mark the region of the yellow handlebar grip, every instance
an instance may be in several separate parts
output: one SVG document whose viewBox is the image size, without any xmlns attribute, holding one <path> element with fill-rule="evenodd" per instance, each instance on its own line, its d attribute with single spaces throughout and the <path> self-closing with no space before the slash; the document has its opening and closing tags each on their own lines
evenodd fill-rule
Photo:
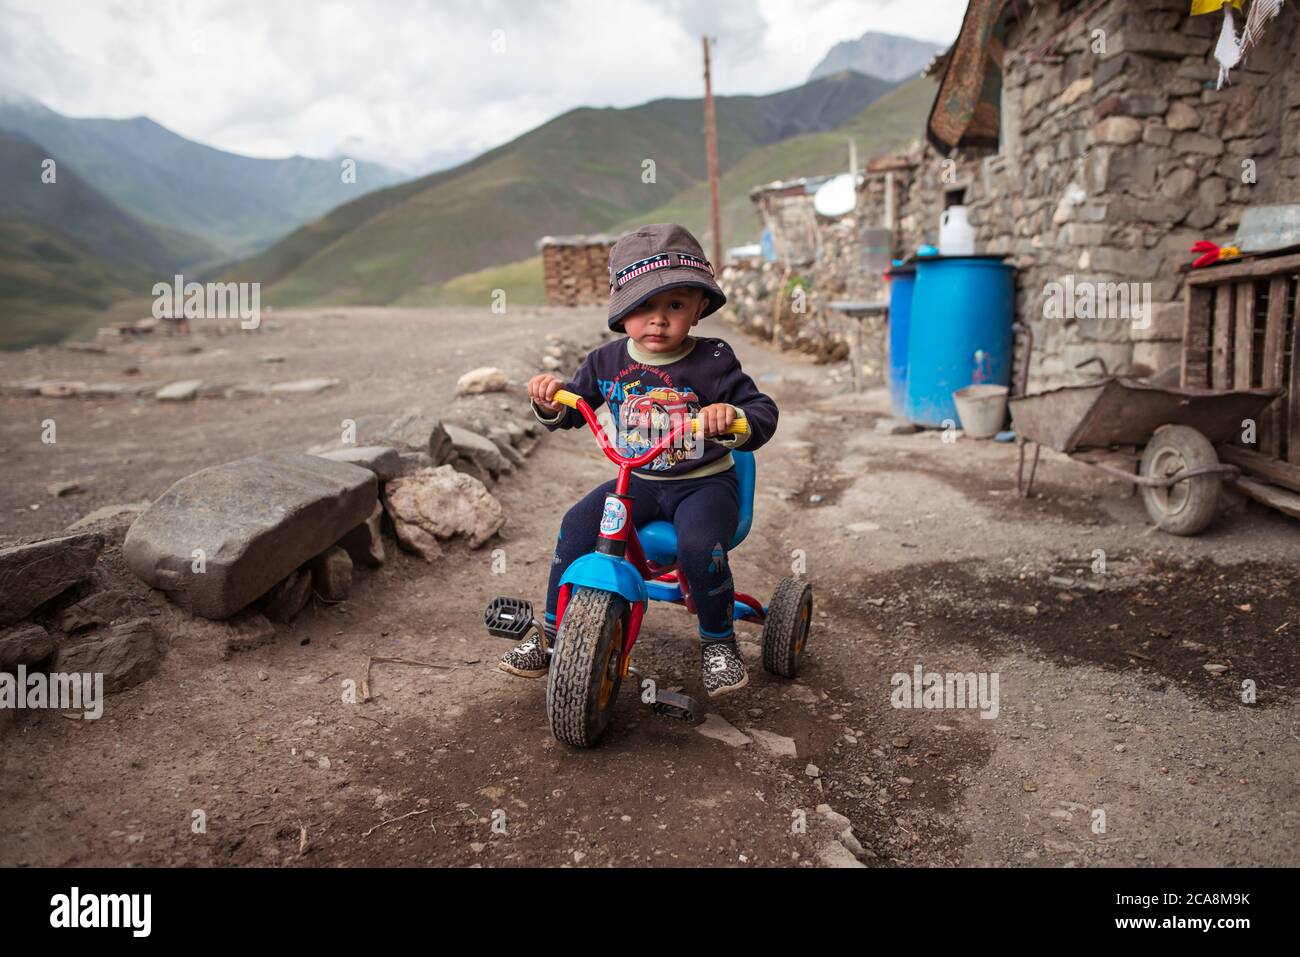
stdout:
<svg viewBox="0 0 1300 957">
<path fill-rule="evenodd" d="M 727 430 L 727 434 L 736 435 L 743 435 L 749 433 L 747 419 L 742 415 L 736 418 Z M 700 432 L 700 420 L 697 418 L 692 418 L 692 433 Z"/>
<path fill-rule="evenodd" d="M 571 408 L 576 409 L 580 396 L 569 391 L 561 389 L 556 392 L 552 399 L 553 402 Z"/>
</svg>

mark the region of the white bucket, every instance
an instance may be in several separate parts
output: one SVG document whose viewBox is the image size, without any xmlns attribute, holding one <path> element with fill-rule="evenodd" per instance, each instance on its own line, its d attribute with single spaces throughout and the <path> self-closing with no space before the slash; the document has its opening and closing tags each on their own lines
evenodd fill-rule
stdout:
<svg viewBox="0 0 1300 957">
<path fill-rule="evenodd" d="M 1007 386 L 993 385 L 971 385 L 952 393 L 964 433 L 972 438 L 991 438 L 1001 431 L 1006 420 L 1009 390 Z"/>
</svg>

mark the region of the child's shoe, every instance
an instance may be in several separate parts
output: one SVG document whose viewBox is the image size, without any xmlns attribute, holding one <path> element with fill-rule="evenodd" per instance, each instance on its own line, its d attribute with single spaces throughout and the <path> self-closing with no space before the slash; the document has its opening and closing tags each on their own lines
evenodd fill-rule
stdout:
<svg viewBox="0 0 1300 957">
<path fill-rule="evenodd" d="M 704 643 L 702 649 L 703 671 L 703 683 L 708 696 L 712 697 L 737 690 L 747 685 L 748 679 L 747 671 L 737 644 L 733 641 Z"/>
<path fill-rule="evenodd" d="M 550 657 L 543 647 L 541 639 L 537 635 L 533 635 L 503 655 L 498 664 L 499 669 L 518 676 L 532 678 L 545 676 L 549 669 Z"/>
</svg>

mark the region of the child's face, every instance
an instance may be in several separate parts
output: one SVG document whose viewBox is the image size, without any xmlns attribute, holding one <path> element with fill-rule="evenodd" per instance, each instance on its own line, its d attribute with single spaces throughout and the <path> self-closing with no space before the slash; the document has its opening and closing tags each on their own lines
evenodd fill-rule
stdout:
<svg viewBox="0 0 1300 957">
<path fill-rule="evenodd" d="M 696 323 L 707 304 L 707 298 L 701 289 L 687 287 L 663 291 L 648 299 L 624 318 L 624 327 L 628 335 L 646 352 L 661 353 L 671 352 L 683 343 L 692 326 Z"/>
</svg>

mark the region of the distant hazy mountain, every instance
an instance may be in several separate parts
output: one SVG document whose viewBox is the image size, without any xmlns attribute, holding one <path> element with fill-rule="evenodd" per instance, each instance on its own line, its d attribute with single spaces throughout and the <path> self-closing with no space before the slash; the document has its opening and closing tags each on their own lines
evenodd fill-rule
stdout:
<svg viewBox="0 0 1300 957">
<path fill-rule="evenodd" d="M 126 119 L 80 119 L 63 116 L 30 99 L 0 96 L 0 129 L 22 134 L 70 166 L 93 187 L 142 220 L 176 229 L 212 244 L 223 258 L 250 254 L 336 206 L 372 190 L 397 183 L 406 177 L 381 165 L 358 161 L 355 183 L 343 183 L 341 161 L 303 158 L 267 159 L 245 157 L 192 142 L 145 117 Z"/>
<path fill-rule="evenodd" d="M 210 256 L 213 249 L 167 228 L 139 221 L 82 179 L 73 167 L 45 147 L 17 134 L 0 132 L 0 255 L 0 348 L 16 348 L 60 340 L 98 322 L 102 311 L 123 300 L 148 296 L 153 283 L 174 275 L 183 259 Z M 42 163 L 47 157 L 56 160 L 54 182 L 42 181 Z"/>
<path fill-rule="evenodd" d="M 661 99 L 630 108 L 574 109 L 460 166 L 372 193 L 339 207 L 256 256 L 232 266 L 227 277 L 269 284 L 268 296 L 279 306 L 322 302 L 384 305 L 456 276 L 535 256 L 537 240 L 544 235 L 603 230 L 662 204 L 707 178 L 703 134 L 703 111 L 700 99 Z M 788 90 L 762 96 L 716 97 L 719 163 L 724 171 L 757 149 L 790 137 L 835 128 L 893 89 L 888 81 L 846 71 Z M 654 164 L 654 180 L 644 178 L 651 160 Z"/>
<path fill-rule="evenodd" d="M 868 31 L 855 41 L 846 41 L 836 44 L 810 74 L 812 80 L 847 69 L 896 82 L 915 77 L 935 54 L 943 49 L 941 45 L 900 36 Z"/>
</svg>

